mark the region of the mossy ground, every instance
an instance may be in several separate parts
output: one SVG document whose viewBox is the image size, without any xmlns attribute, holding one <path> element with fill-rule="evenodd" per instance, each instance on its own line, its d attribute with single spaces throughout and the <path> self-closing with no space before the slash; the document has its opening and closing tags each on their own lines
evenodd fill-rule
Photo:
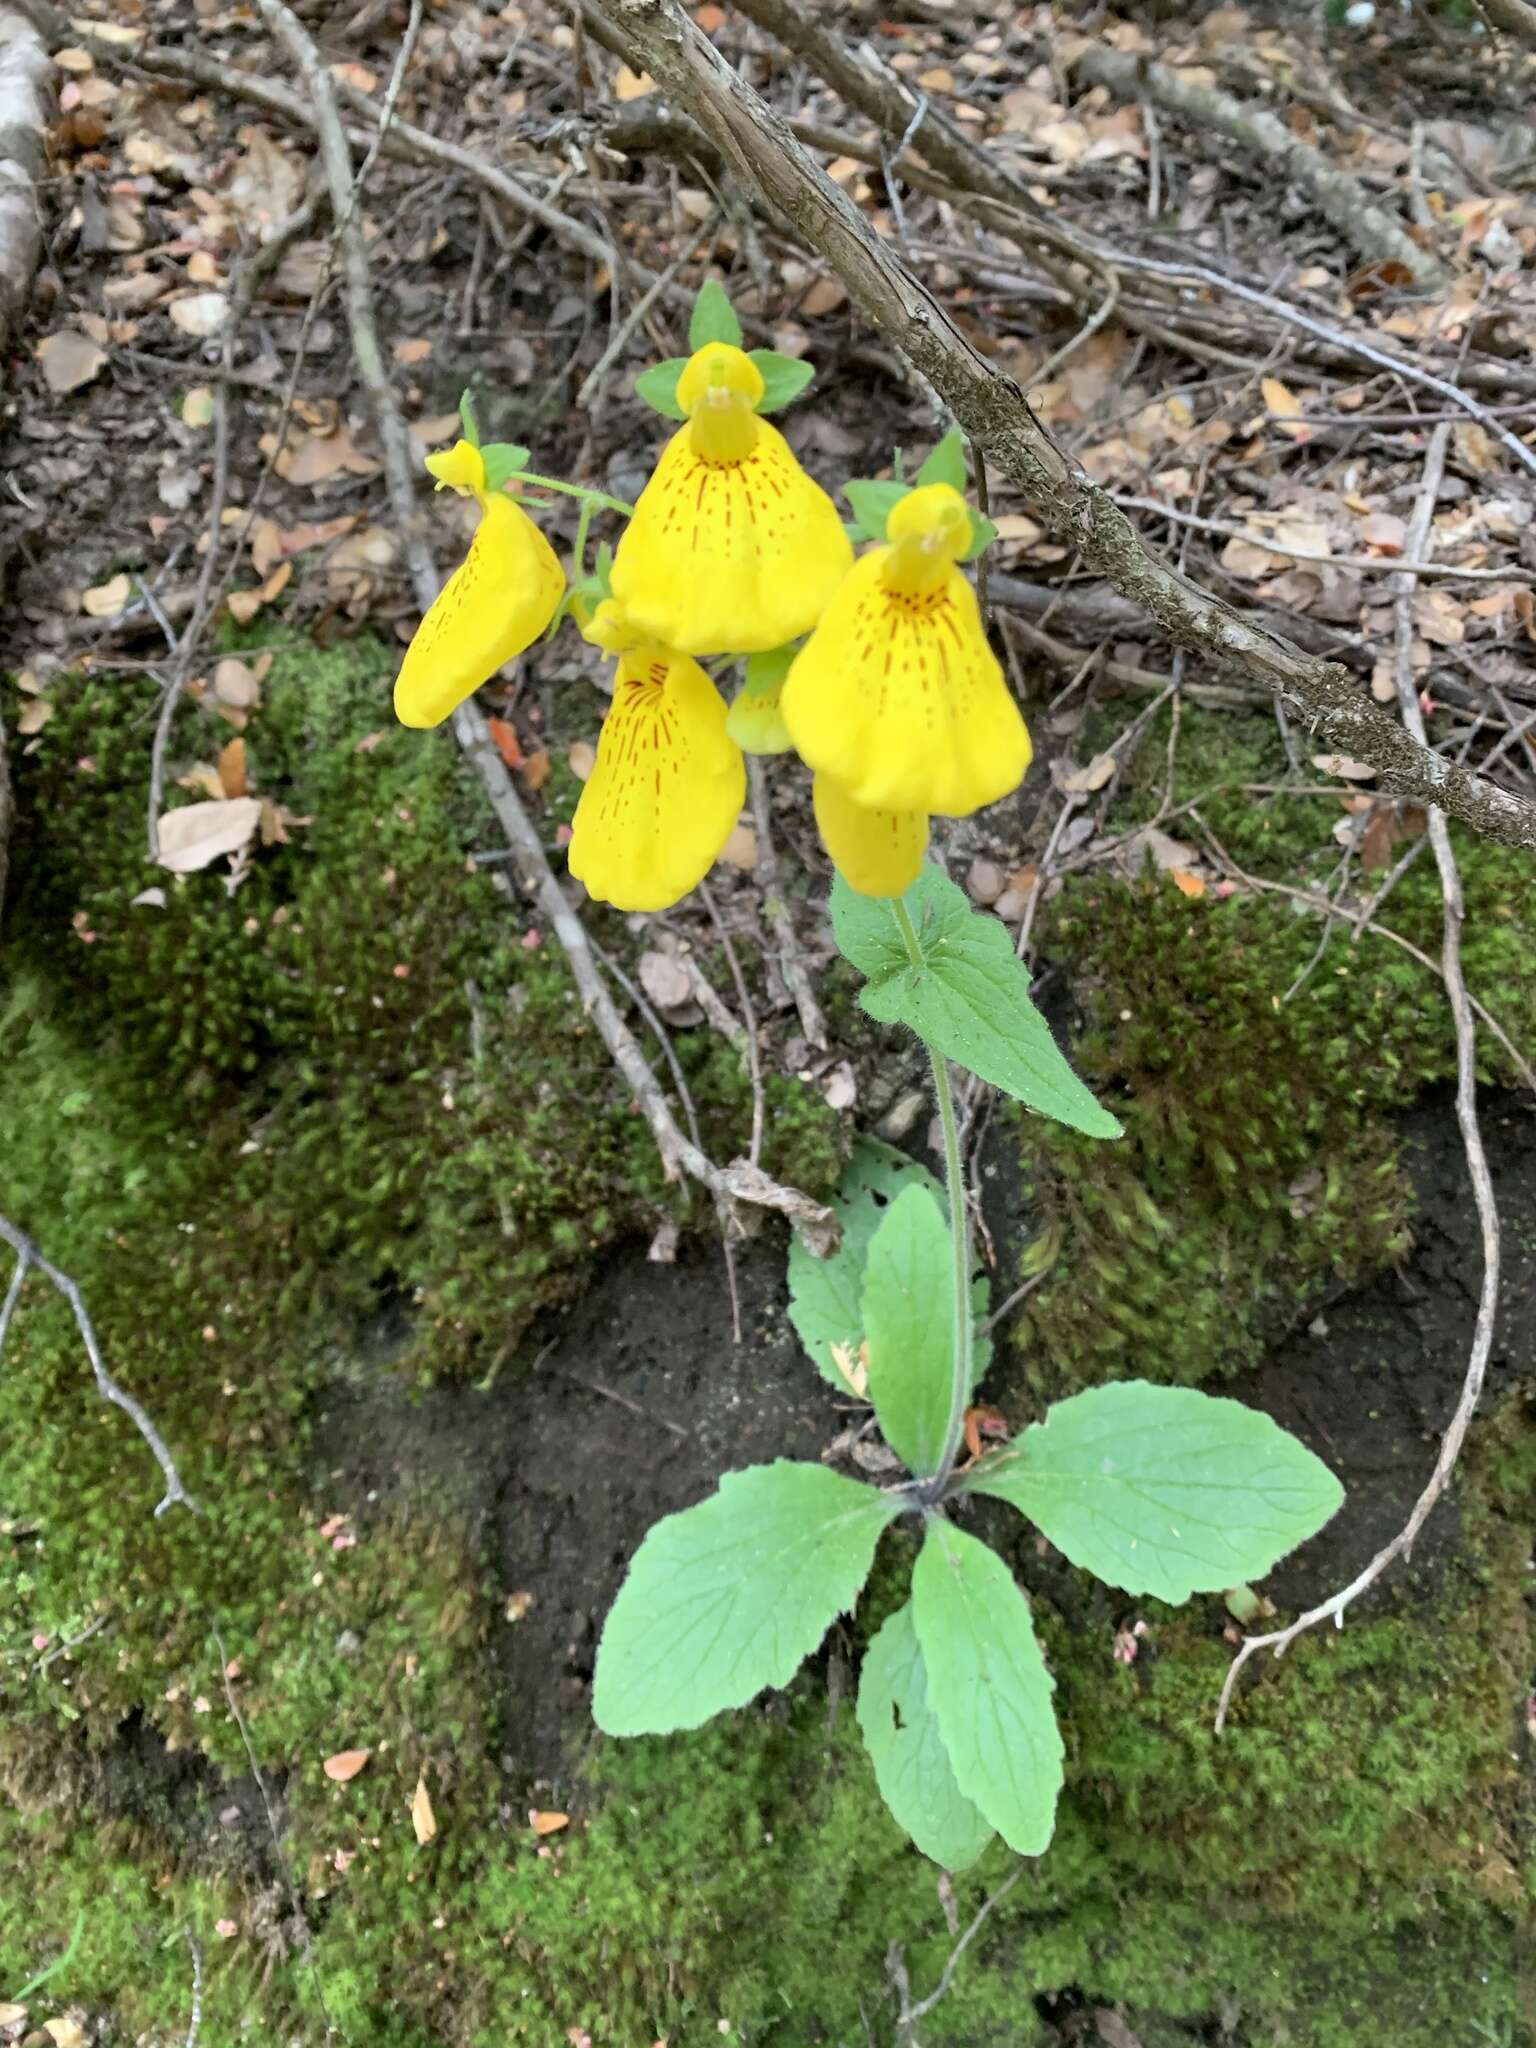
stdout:
<svg viewBox="0 0 1536 2048">
<path fill-rule="evenodd" d="M 506 1596 L 474 1525 L 439 1486 L 342 1522 L 315 1444 L 316 1408 L 382 1307 L 406 1307 L 412 1340 L 396 1369 L 425 1382 L 504 1369 L 530 1316 L 577 1275 L 580 1255 L 654 1223 L 674 1201 L 549 948 L 524 948 L 525 922 L 463 858 L 489 829 L 447 746 L 385 728 L 381 659 L 360 646 L 281 656 L 247 738 L 257 786 L 309 820 L 231 896 L 212 874 L 168 883 L 166 908 L 139 907 L 146 694 L 121 678 L 79 685 L 22 764 L 22 891 L 5 938 L 4 1203 L 84 1285 L 110 1360 L 152 1409 L 205 1513 L 152 1519 L 157 1473 L 123 1417 L 96 1402 L 64 1307 L 30 1281 L 0 1375 L 0 1999 L 58 1955 L 83 1912 L 78 1950 L 29 2005 L 105 2016 L 106 2039 L 185 2039 L 195 1936 L 205 1953 L 203 2042 L 341 2039 L 390 2047 L 749 2042 L 795 2048 L 892 2039 L 887 1949 L 900 1941 L 916 1996 L 934 1985 L 952 1944 L 934 1871 L 905 1846 L 877 1800 L 849 1709 L 810 1671 L 787 1696 L 684 1738 L 597 1747 L 571 1797 L 572 1826 L 540 1843 L 499 1760 L 505 1715 L 488 1646 Z M 1209 1721 L 1228 1656 L 1219 1603 L 1144 1611 L 1152 1633 L 1135 1667 L 1113 1662 L 1114 1600 L 1021 1554 L 1058 1682 L 1071 1780 L 1055 1844 L 1004 1901 L 921 2036 L 933 2048 L 1045 2042 L 1072 2005 L 1121 2003 L 1149 2047 L 1194 2039 L 1329 2048 L 1513 2039 L 1511 1924 L 1525 1899 L 1512 1825 L 1512 1709 L 1531 1660 L 1522 1584 L 1536 1433 L 1510 1408 L 1476 1446 L 1460 1557 L 1427 1611 L 1394 1612 L 1306 1642 L 1249 1694 L 1220 1742 Z M 1238 1366 L 1306 1290 L 1389 1257 L 1409 1222 L 1387 1114 L 1448 1067 L 1449 1039 L 1434 981 L 1385 949 L 1326 959 L 1293 1003 L 1274 1005 L 1315 946 L 1318 926 L 1266 902 L 1191 903 L 1159 883 L 1074 885 L 1053 908 L 1046 940 L 1090 1010 L 1083 1066 L 1123 1100 L 1128 1142 L 1093 1153 L 1028 1126 L 1026 1152 L 1057 1261 L 1027 1328 L 1029 1370 L 1053 1389 L 1129 1369 L 1197 1380 Z M 1469 977 L 1516 1038 L 1536 1020 L 1525 903 L 1503 855 L 1468 855 Z M 1276 779 L 1259 728 L 1191 717 L 1180 756 L 1192 781 Z M 836 1137 L 814 1096 L 775 1082 L 776 1165 L 815 1186 L 835 1171 Z M 742 1078 L 702 1036 L 683 1050 L 717 1151 L 740 1143 Z M 1213 798 L 1205 814 L 1238 860 L 1262 868 L 1264 821 Z M 1393 923 L 1432 950 L 1438 906 L 1424 865 L 1395 898 Z M 998 1850 L 954 1887 L 962 1924 L 1010 1867 Z M 282 1836 L 274 1846 L 221 1668 L 223 1657 Z M 876 1597 L 835 1653 L 855 1654 L 902 1562 L 894 1537 Z M 322 1759 L 357 1744 L 374 1752 L 350 1785 L 329 1783 Z M 437 1839 L 419 1845 L 408 1811 L 419 1780 L 436 1807 Z M 54 1646 L 100 1622 L 87 1643 L 40 1669 L 34 1636 Z M 1277 874 L 1307 850 L 1273 838 Z"/>
</svg>

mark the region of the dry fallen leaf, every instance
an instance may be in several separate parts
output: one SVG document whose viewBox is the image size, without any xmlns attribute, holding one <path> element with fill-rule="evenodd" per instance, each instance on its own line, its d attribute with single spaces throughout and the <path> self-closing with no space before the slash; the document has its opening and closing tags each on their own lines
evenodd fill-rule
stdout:
<svg viewBox="0 0 1536 2048">
<path fill-rule="evenodd" d="M 655 90 L 655 82 L 649 73 L 636 74 L 627 64 L 621 64 L 615 80 L 614 89 L 619 102 L 625 103 L 644 97 Z"/>
<path fill-rule="evenodd" d="M 258 700 L 260 692 L 259 679 L 253 669 L 237 657 L 225 657 L 218 662 L 213 673 L 212 684 L 215 696 L 223 704 L 243 710 L 252 708 Z"/>
<path fill-rule="evenodd" d="M 1267 377 L 1261 380 L 1261 391 L 1267 411 L 1285 436 L 1296 441 L 1306 441 L 1314 438 L 1314 430 L 1297 416 L 1302 412 L 1302 405 L 1294 393 L 1279 378 Z"/>
<path fill-rule="evenodd" d="M 342 1751 L 325 1759 L 322 1766 L 325 1776 L 334 1783 L 345 1784 L 354 1779 L 366 1765 L 373 1752 L 367 1748 Z"/>
<path fill-rule="evenodd" d="M 1324 753 L 1313 756 L 1313 764 L 1321 773 L 1351 781 L 1364 781 L 1374 779 L 1377 771 L 1373 766 L 1336 753 Z"/>
<path fill-rule="evenodd" d="M 240 624 L 249 623 L 261 608 L 263 599 L 261 590 L 244 590 L 227 593 L 226 604 L 230 615 Z"/>
<path fill-rule="evenodd" d="M 569 1814 L 557 1811 L 529 1810 L 529 1822 L 535 1833 L 541 1837 L 561 1831 L 569 1825 Z"/>
<path fill-rule="evenodd" d="M 53 715 L 54 707 L 52 701 L 42 697 L 35 697 L 25 705 L 16 721 L 16 730 L 19 735 L 26 736 L 39 732 Z"/>
<path fill-rule="evenodd" d="M 411 1816 L 416 1839 L 419 1845 L 426 1845 L 434 1839 L 438 1830 L 434 1808 L 424 1776 L 420 1776 L 411 1802 Z"/>
<path fill-rule="evenodd" d="M 1057 776 L 1058 786 L 1063 793 L 1077 795 L 1092 793 L 1104 787 L 1115 773 L 1118 764 L 1112 752 L 1098 754 L 1083 768 L 1067 772 Z"/>
<path fill-rule="evenodd" d="M 201 291 L 179 297 L 171 301 L 168 309 L 172 322 L 186 334 L 199 338 L 208 338 L 220 332 L 228 313 L 228 300 L 221 291 Z"/>
<path fill-rule="evenodd" d="M 103 619 L 117 616 L 125 607 L 131 594 L 132 586 L 128 572 L 120 572 L 105 583 L 86 590 L 82 598 L 82 608 L 89 616 Z"/>
<path fill-rule="evenodd" d="M 585 782 L 590 779 L 596 764 L 596 750 L 594 745 L 587 741 L 576 741 L 569 747 L 567 755 L 568 765 L 579 780 Z"/>
<path fill-rule="evenodd" d="M 538 748 L 526 757 L 520 770 L 530 791 L 537 792 L 546 784 L 552 771 L 552 762 L 548 749 Z"/>
<path fill-rule="evenodd" d="M 225 798 L 241 798 L 250 794 L 246 766 L 246 749 L 244 738 L 234 738 L 222 749 L 218 761 L 218 776 Z"/>
<path fill-rule="evenodd" d="M 721 849 L 718 858 L 729 866 L 745 872 L 755 871 L 758 855 L 758 845 L 756 831 L 750 826 L 738 823 L 732 830 Z"/>
<path fill-rule="evenodd" d="M 25 2021 L 28 2009 L 25 2005 L 17 2003 L 0 2003 L 0 2027 L 9 2028 L 19 2026 Z"/>
<path fill-rule="evenodd" d="M 85 2048 L 87 2037 L 83 2028 L 78 2021 L 67 2015 L 54 2018 L 44 2022 L 43 2031 L 50 2036 L 56 2048 Z"/>
<path fill-rule="evenodd" d="M 639 979 L 648 997 L 662 1011 L 679 1009 L 693 1000 L 692 980 L 685 963 L 675 955 L 649 949 L 641 954 L 638 967 Z"/>
<path fill-rule="evenodd" d="M 80 388 L 96 377 L 108 361 L 107 353 L 98 343 L 74 329 L 65 329 L 45 338 L 38 346 L 36 353 L 49 389 L 56 394 L 65 394 Z"/>
<path fill-rule="evenodd" d="M 432 353 L 433 343 L 429 338 L 403 339 L 395 343 L 392 351 L 395 361 L 402 366 L 409 367 L 426 361 Z"/>
<path fill-rule="evenodd" d="M 487 720 L 487 729 L 503 761 L 509 769 L 515 770 L 524 765 L 525 757 L 514 728 L 506 721 L 491 715 Z"/>
<path fill-rule="evenodd" d="M 1197 899 L 1205 895 L 1207 886 L 1204 879 L 1192 871 L 1180 868 L 1173 868 L 1169 870 L 1171 878 L 1182 893 L 1187 897 Z"/>
<path fill-rule="evenodd" d="M 196 386 L 186 392 L 182 405 L 182 419 L 184 424 L 192 428 L 202 428 L 212 422 L 215 412 L 215 398 L 211 387 Z"/>
<path fill-rule="evenodd" d="M 251 797 L 217 799 L 185 805 L 164 814 L 158 822 L 159 864 L 173 872 L 189 873 L 201 870 L 223 855 L 237 853 L 249 842 L 259 823 L 261 804 Z"/>
</svg>

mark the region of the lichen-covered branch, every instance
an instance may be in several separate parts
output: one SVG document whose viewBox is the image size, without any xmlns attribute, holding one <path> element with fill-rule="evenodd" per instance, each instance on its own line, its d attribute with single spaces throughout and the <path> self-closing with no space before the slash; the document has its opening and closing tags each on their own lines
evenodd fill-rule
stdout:
<svg viewBox="0 0 1536 2048">
<path fill-rule="evenodd" d="M 861 312 L 931 384 L 987 459 L 1035 504 L 1055 532 L 1154 619 L 1177 645 L 1235 667 L 1273 692 L 1330 743 L 1375 767 L 1383 787 L 1439 807 L 1489 838 L 1536 849 L 1536 805 L 1413 739 L 1338 666 L 1314 659 L 1200 589 L 1151 551 L 1129 519 L 1054 441 L 1032 414 L 1020 389 L 967 340 L 929 290 L 902 265 L 756 92 L 735 73 L 675 0 L 598 0 L 601 7 L 641 49 L 646 66 L 732 162 L 836 273 Z"/>
</svg>

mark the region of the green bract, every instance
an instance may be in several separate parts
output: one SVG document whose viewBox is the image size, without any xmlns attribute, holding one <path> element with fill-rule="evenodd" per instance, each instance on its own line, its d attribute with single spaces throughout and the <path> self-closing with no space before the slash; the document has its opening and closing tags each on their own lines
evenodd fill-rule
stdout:
<svg viewBox="0 0 1536 2048">
<path fill-rule="evenodd" d="M 968 481 L 962 434 L 955 428 L 935 446 L 910 482 L 898 476 L 894 479 L 852 479 L 843 487 L 856 516 L 847 529 L 852 541 L 885 540 L 890 511 L 916 487 L 945 482 L 963 495 Z M 997 526 L 968 505 L 972 541 L 960 560 L 968 563 L 978 558 L 996 536 Z"/>
<path fill-rule="evenodd" d="M 1068 1064 L 1029 997 L 1029 974 L 1015 955 L 1007 930 L 995 917 L 972 910 L 962 891 L 935 866 L 928 866 L 903 898 L 917 929 L 923 959 L 913 963 L 888 904 L 856 894 L 838 876 L 832 890 L 833 927 L 840 951 L 869 978 L 860 993 L 861 1007 L 880 1022 L 906 1024 L 935 1051 L 965 1067 L 1030 1107 L 1095 1137 L 1120 1137 L 1121 1124 L 1097 1102 Z"/>
<path fill-rule="evenodd" d="M 718 280 L 711 278 L 704 282 L 696 297 L 690 320 L 689 335 L 690 350 L 696 351 L 712 342 L 722 343 L 739 348 L 744 340 L 740 322 L 723 287 Z"/>
</svg>

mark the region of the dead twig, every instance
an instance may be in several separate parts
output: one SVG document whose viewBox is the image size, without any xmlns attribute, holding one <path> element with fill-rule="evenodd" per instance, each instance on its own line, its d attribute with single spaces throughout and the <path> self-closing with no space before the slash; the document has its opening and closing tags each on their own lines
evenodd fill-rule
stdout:
<svg viewBox="0 0 1536 2048">
<path fill-rule="evenodd" d="M 899 1946 L 893 1944 L 888 1964 L 900 2001 L 897 2023 L 897 2039 L 911 2048 L 917 2048 L 915 2030 L 916 2024 L 937 2006 L 949 1990 L 963 1956 L 995 1909 L 1021 1879 L 1027 1866 L 1021 1858 L 1006 1878 L 986 1900 L 955 1944 L 935 1989 L 915 2005 L 910 2002 L 910 1992 Z"/>
<path fill-rule="evenodd" d="M 0 1348 L 3 1348 L 28 1270 L 35 1267 L 69 1303 L 100 1395 L 127 1415 L 155 1458 L 165 1480 L 166 1492 L 154 1511 L 157 1518 L 178 1503 L 197 1513 L 197 1505 L 184 1486 L 175 1463 L 157 1427 L 140 1402 L 117 1382 L 105 1367 L 96 1331 L 77 1283 L 43 1255 L 32 1238 L 0 1214 L 0 1237 L 15 1252 L 17 1260 L 0 1314 Z"/>
<path fill-rule="evenodd" d="M 1500 1222 L 1478 1116 L 1476 1093 L 1476 1024 L 1463 977 L 1460 953 L 1464 906 L 1460 875 L 1444 815 L 1431 809 L 1428 830 L 1441 881 L 1444 909 L 1441 968 L 1453 1015 L 1457 1050 L 1456 1114 L 1466 1156 L 1481 1237 L 1483 1275 L 1468 1362 L 1456 1407 L 1443 1435 L 1434 1467 L 1402 1530 L 1376 1554 L 1348 1585 L 1280 1631 L 1244 1639 L 1223 1684 L 1215 1725 L 1221 1732 L 1238 1675 L 1246 1662 L 1265 1647 L 1279 1656 L 1299 1635 L 1327 1618 L 1342 1628 L 1345 1610 L 1400 1556 L 1406 1555 L 1449 1483 L 1480 1398 L 1493 1339 L 1499 1296 Z M 1411 662 L 1413 574 L 1404 574 L 1397 590 L 1396 674 L 1399 702 L 1405 724 L 1424 738 L 1424 722 Z M 1450 429 L 1438 427 L 1427 450 L 1424 479 L 1409 536 L 1409 554 L 1421 554 L 1427 540 Z"/>
<path fill-rule="evenodd" d="M 762 895 L 763 908 L 778 944 L 778 970 L 794 1003 L 804 1037 L 811 1048 L 825 1051 L 829 1042 L 825 1023 L 808 971 L 784 890 L 772 826 L 771 800 L 765 763 L 761 757 L 753 755 L 746 757 L 750 803 L 757 836 L 757 879 Z"/>
<path fill-rule="evenodd" d="M 680 1131 L 651 1068 L 612 1000 L 579 917 L 567 901 L 481 712 L 472 698 L 453 713 L 453 735 L 476 771 L 505 834 L 518 875 L 567 955 L 586 1014 L 590 1016 L 653 1132 L 668 1179 L 686 1171 L 727 1204 L 745 1203 L 777 1210 L 797 1225 L 814 1251 L 830 1251 L 839 1235 L 832 1212 L 799 1190 L 779 1185 L 749 1160 L 720 1167 Z M 313 40 L 283 0 L 257 0 L 261 16 L 299 69 L 311 99 L 306 119 L 317 133 L 341 246 L 344 294 L 354 360 L 380 435 L 389 500 L 420 607 L 428 609 L 440 585 L 417 515 L 413 481 L 417 465 L 380 346 L 366 249 L 353 210 L 353 171 L 333 79 Z"/>
<path fill-rule="evenodd" d="M 707 882 L 700 881 L 699 893 L 721 942 L 740 1007 L 745 1031 L 745 1046 L 752 1100 L 752 1114 L 748 1159 L 755 1168 L 760 1162 L 764 1129 L 765 1104 L 757 1016 L 735 945 Z"/>
<path fill-rule="evenodd" d="M 724 60 L 675 0 L 601 0 L 601 10 L 640 46 L 647 68 L 836 273 L 860 311 L 932 385 L 982 454 L 1040 509 L 1055 532 L 1147 611 L 1179 646 L 1235 665 L 1279 695 L 1337 746 L 1376 768 L 1384 786 L 1436 804 L 1491 839 L 1536 848 L 1536 803 L 1441 757 L 1406 732 L 1337 665 L 1310 658 L 1189 582 L 1149 550 L 1127 517 L 1055 442 L 1032 415 L 1017 386 L 965 338 L 934 295 L 905 269 L 849 200 L 795 141 L 782 121 Z"/>
</svg>

